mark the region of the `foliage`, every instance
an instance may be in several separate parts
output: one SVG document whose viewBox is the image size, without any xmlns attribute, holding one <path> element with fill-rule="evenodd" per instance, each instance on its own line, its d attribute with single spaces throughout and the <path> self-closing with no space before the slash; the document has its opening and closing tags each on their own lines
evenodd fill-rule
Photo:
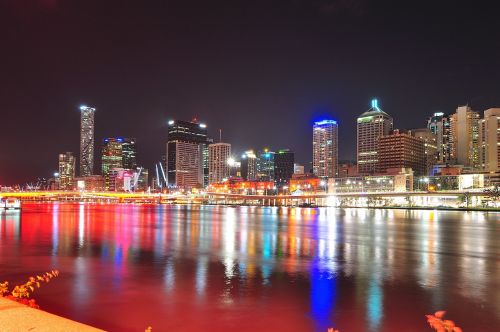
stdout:
<svg viewBox="0 0 500 332">
<path fill-rule="evenodd" d="M 6 281 L 0 284 L 0 297 L 4 297 L 8 299 L 13 300 L 22 304 L 28 305 L 30 307 L 39 309 L 39 307 L 36 303 L 35 299 L 30 298 L 32 294 L 36 289 L 41 287 L 41 283 L 48 283 L 52 279 L 59 275 L 59 270 L 53 270 L 40 275 L 35 276 L 37 277 L 30 277 L 27 282 L 21 285 L 18 285 L 13 288 L 12 291 L 9 291 L 9 283 Z"/>
<path fill-rule="evenodd" d="M 446 320 L 444 319 L 445 311 L 438 311 L 433 314 L 429 315 L 426 315 L 427 319 L 427 321 L 432 329 L 433 329 L 438 332 L 462 332 L 462 329 L 460 327 L 456 326 L 454 322 L 450 320 Z"/>
</svg>

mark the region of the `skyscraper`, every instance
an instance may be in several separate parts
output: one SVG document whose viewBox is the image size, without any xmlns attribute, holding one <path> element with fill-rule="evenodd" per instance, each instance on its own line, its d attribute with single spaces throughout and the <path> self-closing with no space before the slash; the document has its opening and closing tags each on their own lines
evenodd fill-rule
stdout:
<svg viewBox="0 0 500 332">
<path fill-rule="evenodd" d="M 500 172 L 500 108 L 492 108 L 484 111 L 484 119 L 480 120 L 480 139 L 479 137 L 480 145 L 480 169 L 487 172 Z"/>
<path fill-rule="evenodd" d="M 280 188 L 287 186 L 294 173 L 294 153 L 288 149 L 284 149 L 277 151 L 274 157 L 275 182 L 277 187 Z"/>
<path fill-rule="evenodd" d="M 257 157 L 253 150 L 249 150 L 244 153 L 241 158 L 241 175 L 245 180 L 250 181 L 257 180 L 258 173 L 257 172 Z"/>
<path fill-rule="evenodd" d="M 474 168 L 479 167 L 479 113 L 475 112 L 468 106 L 459 106 L 455 113 L 450 116 L 451 138 L 451 157 L 454 162 L 458 164 Z"/>
<path fill-rule="evenodd" d="M 230 176 L 229 167 L 228 161 L 231 155 L 231 145 L 227 143 L 216 143 L 208 145 L 209 157 L 209 184 L 221 182 Z"/>
<path fill-rule="evenodd" d="M 359 174 L 371 174 L 376 171 L 378 162 L 378 145 L 380 136 L 389 134 L 393 128 L 393 118 L 379 108 L 377 99 L 373 99 L 371 105 L 372 107 L 367 111 L 361 114 L 357 119 L 357 161 Z"/>
<path fill-rule="evenodd" d="M 338 176 L 338 126 L 336 121 L 332 120 L 322 120 L 314 123 L 313 128 L 313 174 L 319 177 L 327 177 L 329 178 Z"/>
<path fill-rule="evenodd" d="M 266 148 L 258 155 L 257 162 L 257 179 L 260 181 L 274 181 L 274 157 L 275 153 Z"/>
<path fill-rule="evenodd" d="M 73 181 L 75 177 L 75 159 L 72 152 L 67 152 L 59 154 L 59 189 L 64 190 L 73 190 Z"/>
<path fill-rule="evenodd" d="M 451 159 L 451 130 L 450 117 L 441 112 L 436 112 L 428 119 L 427 126 L 432 133 L 436 135 L 437 143 L 436 141 L 437 149 L 437 162 L 441 164 L 445 164 L 450 163 Z"/>
<path fill-rule="evenodd" d="M 102 174 L 104 178 L 105 184 L 105 189 L 108 190 L 115 188 L 113 181 L 113 170 L 123 169 L 123 152 L 122 145 L 124 140 L 121 138 L 107 138 L 103 140 L 102 155 Z"/>
<path fill-rule="evenodd" d="M 169 185 L 185 188 L 203 187 L 204 183 L 204 159 L 206 159 L 208 165 L 208 153 L 206 153 L 207 158 L 204 158 L 204 152 L 208 147 L 207 129 L 205 124 L 199 123 L 195 120 L 191 122 L 178 120 L 171 120 L 168 124 L 168 140 L 166 145 L 167 165 L 167 177 Z"/>
<path fill-rule="evenodd" d="M 94 118 L 95 108 L 85 106 L 81 106 L 80 109 L 81 113 L 80 136 L 80 176 L 89 176 L 93 174 L 94 158 Z"/>
<path fill-rule="evenodd" d="M 123 138 L 122 145 L 122 165 L 124 169 L 135 170 L 137 167 L 137 153 L 136 142 L 135 138 Z"/>
</svg>

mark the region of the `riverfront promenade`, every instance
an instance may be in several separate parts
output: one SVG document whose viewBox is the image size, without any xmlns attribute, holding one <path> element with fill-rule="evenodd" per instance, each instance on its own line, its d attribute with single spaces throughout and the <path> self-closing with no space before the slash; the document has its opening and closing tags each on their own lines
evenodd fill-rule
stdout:
<svg viewBox="0 0 500 332">
<path fill-rule="evenodd" d="M 70 201 L 116 203 L 182 204 L 211 204 L 234 205 L 279 206 L 369 207 L 374 208 L 380 207 L 442 208 L 498 208 L 498 198 L 491 197 L 485 190 L 477 190 L 423 191 L 409 191 L 405 192 L 383 191 L 370 192 L 308 193 L 303 193 L 299 195 L 282 194 L 276 195 L 240 194 L 217 192 L 202 192 L 195 194 L 170 194 L 127 192 L 97 192 L 75 191 L 44 191 L 22 192 L 8 192 L 0 193 L 0 197 L 7 198 L 17 198 L 23 201 Z"/>
</svg>

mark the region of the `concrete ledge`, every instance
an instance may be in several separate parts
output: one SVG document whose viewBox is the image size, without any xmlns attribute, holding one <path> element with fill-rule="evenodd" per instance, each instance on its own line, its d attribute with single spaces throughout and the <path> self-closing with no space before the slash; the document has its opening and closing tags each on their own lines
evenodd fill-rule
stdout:
<svg viewBox="0 0 500 332">
<path fill-rule="evenodd" d="M 0 298 L 0 330 L 3 332 L 19 332 L 23 331 L 50 332 L 69 332 L 74 331 L 93 332 L 104 331 L 55 315 L 54 315 L 44 311 L 32 308 L 4 298 Z"/>
</svg>

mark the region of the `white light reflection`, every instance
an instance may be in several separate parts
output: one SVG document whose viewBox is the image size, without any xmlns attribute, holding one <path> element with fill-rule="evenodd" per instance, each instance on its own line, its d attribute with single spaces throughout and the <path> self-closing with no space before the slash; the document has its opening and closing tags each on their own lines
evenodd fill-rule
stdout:
<svg viewBox="0 0 500 332">
<path fill-rule="evenodd" d="M 79 209 L 78 228 L 78 239 L 79 247 L 82 248 L 84 243 L 85 225 L 85 206 L 82 204 L 80 204 Z"/>
</svg>

